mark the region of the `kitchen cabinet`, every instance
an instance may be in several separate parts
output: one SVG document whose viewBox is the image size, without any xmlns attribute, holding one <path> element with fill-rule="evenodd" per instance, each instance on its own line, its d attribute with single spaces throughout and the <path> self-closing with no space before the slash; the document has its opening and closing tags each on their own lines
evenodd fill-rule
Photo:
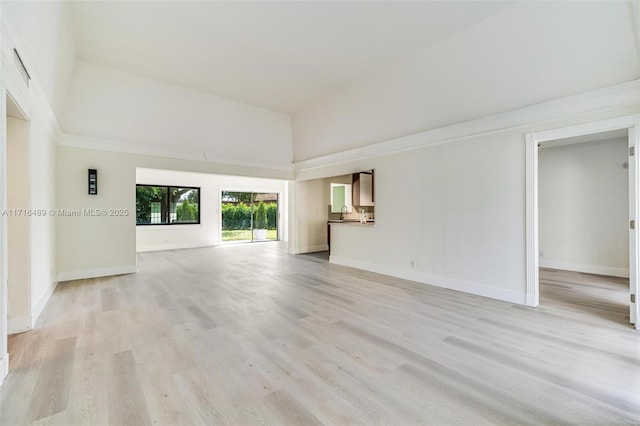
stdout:
<svg viewBox="0 0 640 426">
<path fill-rule="evenodd" d="M 352 196 L 353 206 L 374 206 L 374 178 L 373 171 L 368 172 L 353 173 Z"/>
</svg>

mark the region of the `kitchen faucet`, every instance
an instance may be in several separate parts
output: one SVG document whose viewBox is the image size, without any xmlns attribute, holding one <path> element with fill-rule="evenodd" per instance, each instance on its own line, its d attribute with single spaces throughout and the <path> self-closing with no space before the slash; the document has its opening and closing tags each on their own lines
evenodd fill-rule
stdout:
<svg viewBox="0 0 640 426">
<path fill-rule="evenodd" d="M 340 220 L 344 220 L 344 218 L 348 211 L 348 209 L 346 205 L 343 205 L 341 209 L 341 211 Z"/>
</svg>

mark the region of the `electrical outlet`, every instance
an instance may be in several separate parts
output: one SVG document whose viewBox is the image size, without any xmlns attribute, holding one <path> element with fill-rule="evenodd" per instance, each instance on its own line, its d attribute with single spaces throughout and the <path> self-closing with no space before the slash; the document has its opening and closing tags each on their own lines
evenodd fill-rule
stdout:
<svg viewBox="0 0 640 426">
<path fill-rule="evenodd" d="M 539 255 L 540 257 L 544 257 L 544 252 L 543 250 L 539 250 Z"/>
<path fill-rule="evenodd" d="M 415 268 L 416 266 L 416 264 L 415 259 L 414 261 L 413 259 L 409 261 L 409 263 L 411 268 Z"/>
</svg>

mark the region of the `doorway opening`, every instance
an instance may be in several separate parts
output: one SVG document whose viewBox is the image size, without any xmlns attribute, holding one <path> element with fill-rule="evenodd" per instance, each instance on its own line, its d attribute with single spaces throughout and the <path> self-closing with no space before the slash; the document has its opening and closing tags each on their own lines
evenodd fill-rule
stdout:
<svg viewBox="0 0 640 426">
<path fill-rule="evenodd" d="M 229 243 L 279 241 L 279 194 L 271 192 L 231 191 L 221 191 L 221 242 Z"/>
<path fill-rule="evenodd" d="M 30 194 L 29 181 L 29 121 L 9 94 L 6 94 L 6 117 L 7 199 L 6 217 L 7 221 L 7 328 L 8 334 L 14 334 L 30 330 L 32 326 L 30 263 L 30 218 L 28 214 Z"/>
<path fill-rule="evenodd" d="M 540 266 L 548 267 L 541 273 L 547 284 L 552 283 L 578 281 L 581 285 L 594 287 L 593 274 L 590 279 L 585 273 L 600 274 L 600 277 L 610 275 L 620 275 L 616 284 L 614 279 L 603 287 L 620 285 L 620 280 L 625 280 L 624 275 L 628 275 L 628 285 L 624 290 L 626 302 L 623 303 L 629 314 L 629 322 L 640 329 L 638 322 L 638 305 L 635 300 L 638 293 L 638 278 L 639 250 L 636 226 L 638 219 L 638 193 L 640 185 L 638 181 L 638 127 L 640 127 L 640 116 L 628 116 L 603 121 L 527 134 L 526 139 L 526 164 L 527 168 L 526 181 L 526 243 L 527 283 L 526 304 L 530 306 L 538 306 L 540 301 Z M 592 247 L 600 257 L 611 256 L 610 251 L 618 250 L 617 257 L 620 258 L 621 234 L 627 234 L 627 263 L 621 263 L 589 269 L 575 259 L 566 260 L 560 264 L 547 261 L 548 254 L 540 245 L 540 222 L 541 218 L 539 193 L 540 183 L 539 169 L 540 153 L 544 148 L 567 146 L 612 138 L 623 138 L 622 146 L 627 158 L 626 165 L 622 162 L 616 166 L 625 169 L 627 176 L 628 187 L 620 197 L 626 198 L 627 211 L 619 214 L 625 215 L 622 230 L 617 229 L 616 250 L 612 247 Z M 567 220 L 577 222 L 581 226 L 581 220 L 590 220 L 581 216 L 593 214 L 582 206 L 581 215 L 570 214 Z M 612 237 L 611 229 L 583 229 L 582 239 L 590 237 L 589 232 L 602 232 L 607 237 Z M 576 271 L 558 280 L 553 271 L 560 269 L 572 269 Z M 565 198 L 575 198 L 575 193 L 565 193 Z M 565 227 L 554 231 L 559 234 L 566 232 Z M 548 220 L 548 214 L 543 212 L 543 220 Z M 612 238 L 606 238 L 602 241 L 609 243 Z M 605 217 L 612 212 L 603 211 Z M 607 222 L 607 226 L 617 226 Z M 591 256 L 595 253 L 585 253 Z M 549 242 L 548 235 L 545 243 Z"/>
<path fill-rule="evenodd" d="M 602 317 L 619 324 L 628 324 L 629 300 L 628 170 L 628 129 L 619 129 L 612 131 L 556 140 L 540 143 L 538 152 L 539 160 L 538 168 L 539 222 L 540 304 L 550 309 L 554 307 L 581 315 Z"/>
</svg>

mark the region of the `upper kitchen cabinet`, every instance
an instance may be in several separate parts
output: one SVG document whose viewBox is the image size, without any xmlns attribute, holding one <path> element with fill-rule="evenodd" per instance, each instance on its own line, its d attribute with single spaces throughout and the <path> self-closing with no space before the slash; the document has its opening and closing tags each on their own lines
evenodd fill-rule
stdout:
<svg viewBox="0 0 640 426">
<path fill-rule="evenodd" d="M 353 206 L 374 206 L 374 174 L 372 169 L 371 171 L 361 172 L 353 174 L 352 195 Z"/>
</svg>

